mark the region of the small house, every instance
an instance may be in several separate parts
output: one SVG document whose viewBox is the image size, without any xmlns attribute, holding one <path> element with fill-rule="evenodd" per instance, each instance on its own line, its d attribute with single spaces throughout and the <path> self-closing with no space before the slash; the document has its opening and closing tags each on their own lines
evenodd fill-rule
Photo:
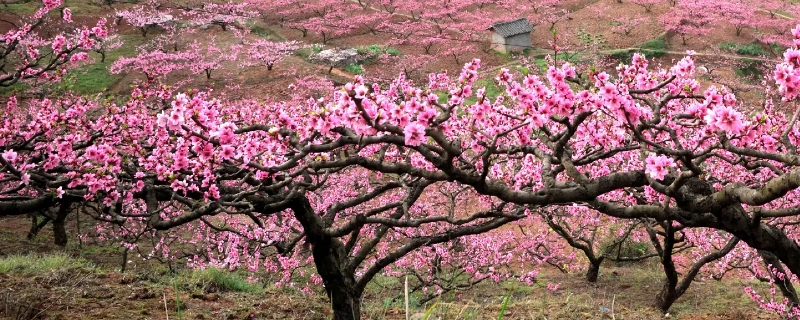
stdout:
<svg viewBox="0 0 800 320">
<path fill-rule="evenodd" d="M 507 22 L 501 22 L 493 24 L 488 30 L 492 32 L 491 41 L 491 48 L 499 52 L 506 53 L 523 49 L 531 46 L 531 38 L 530 34 L 533 30 L 533 27 L 526 18 L 521 18 L 519 19 Z"/>
</svg>

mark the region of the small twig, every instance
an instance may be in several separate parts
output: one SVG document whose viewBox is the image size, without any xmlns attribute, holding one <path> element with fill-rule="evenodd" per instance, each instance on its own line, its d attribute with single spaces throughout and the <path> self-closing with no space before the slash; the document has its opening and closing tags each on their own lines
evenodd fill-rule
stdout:
<svg viewBox="0 0 800 320">
<path fill-rule="evenodd" d="M 611 310 L 611 316 L 612 320 L 615 320 L 615 313 L 614 309 L 615 305 L 615 295 L 616 297 L 615 293 L 612 297 Z"/>
<path fill-rule="evenodd" d="M 169 320 L 168 311 L 168 309 L 166 297 L 166 294 L 167 293 L 163 292 L 163 296 L 164 304 L 165 308 L 166 320 Z"/>
<path fill-rule="evenodd" d="M 405 287 L 404 291 L 405 301 L 405 308 L 406 320 L 409 320 L 409 297 L 408 280 L 408 276 L 406 276 L 405 279 Z"/>
</svg>

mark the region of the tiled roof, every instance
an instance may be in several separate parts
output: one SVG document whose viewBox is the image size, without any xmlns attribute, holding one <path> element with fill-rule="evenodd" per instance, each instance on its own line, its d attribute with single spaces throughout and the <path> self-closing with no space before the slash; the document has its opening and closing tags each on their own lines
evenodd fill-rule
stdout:
<svg viewBox="0 0 800 320">
<path fill-rule="evenodd" d="M 501 22 L 493 24 L 489 29 L 495 32 L 504 37 L 522 34 L 525 33 L 529 33 L 533 31 L 533 27 L 526 18 L 521 18 L 516 20 L 507 22 Z"/>
</svg>

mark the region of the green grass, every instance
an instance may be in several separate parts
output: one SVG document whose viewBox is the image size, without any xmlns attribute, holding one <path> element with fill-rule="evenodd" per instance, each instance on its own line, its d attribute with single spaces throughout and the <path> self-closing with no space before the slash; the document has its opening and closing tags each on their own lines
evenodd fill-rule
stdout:
<svg viewBox="0 0 800 320">
<path fill-rule="evenodd" d="M 195 289 L 199 289 L 206 292 L 242 292 L 256 294 L 264 291 L 260 285 L 256 283 L 250 283 L 238 273 L 231 271 L 214 268 L 208 268 L 206 269 L 197 269 L 189 270 L 179 274 L 177 281 L 181 286 L 190 290 Z M 174 283 L 175 279 L 170 278 L 164 283 Z"/>
<path fill-rule="evenodd" d="M 362 74 L 364 71 L 363 67 L 361 65 L 357 64 L 350 64 L 352 65 L 347 65 L 344 69 L 346 72 L 354 74 Z"/>
<path fill-rule="evenodd" d="M 757 43 L 741 44 L 736 43 L 732 42 L 726 42 L 719 45 L 720 49 L 730 52 L 742 55 L 755 56 L 761 56 L 766 54 L 761 45 Z"/>
<path fill-rule="evenodd" d="M 130 36 L 122 38 L 123 44 L 120 48 L 106 53 L 106 57 L 105 62 L 100 63 L 100 54 L 93 52 L 89 55 L 97 61 L 82 67 L 70 70 L 69 74 L 72 78 L 72 82 L 66 85 L 76 92 L 82 95 L 93 95 L 106 92 L 110 87 L 125 76 L 124 74 L 111 74 L 109 68 L 113 63 L 121 57 L 131 57 L 136 55 L 135 47 L 143 43 L 144 39 L 138 36 Z"/>
<path fill-rule="evenodd" d="M 375 45 L 364 46 L 356 48 L 359 55 L 364 56 L 364 63 L 370 63 L 374 62 L 375 58 L 385 54 L 394 57 L 400 56 L 401 52 L 396 48 L 385 46 L 375 44 Z"/>
<path fill-rule="evenodd" d="M 58 94 L 69 91 L 82 95 L 95 95 L 99 93 L 105 93 L 108 89 L 125 76 L 124 74 L 110 74 L 109 67 L 122 56 L 131 57 L 136 55 L 135 48 L 143 43 L 147 40 L 138 36 L 122 36 L 123 45 L 118 49 L 106 52 L 106 57 L 105 62 L 100 62 L 101 57 L 99 53 L 93 52 L 88 53 L 92 62 L 75 68 L 70 69 L 61 82 L 57 83 L 47 84 L 51 87 L 45 89 L 48 94 Z M 0 87 L 0 97 L 6 97 L 18 92 L 23 92 L 31 87 L 25 83 L 19 82 L 9 87 Z"/>
<path fill-rule="evenodd" d="M 624 49 L 611 51 L 607 53 L 610 58 L 619 60 L 621 62 L 626 64 L 630 64 L 635 53 L 640 53 L 644 54 L 647 58 L 660 57 L 665 55 L 668 53 L 664 50 L 656 49 L 649 49 L 643 48 L 639 50 L 634 49 L 632 50 Z"/>
<path fill-rule="evenodd" d="M 486 88 L 485 93 L 486 98 L 492 101 L 498 96 L 504 93 L 504 89 L 503 89 L 496 84 L 492 78 L 477 79 L 473 85 L 473 95 L 465 98 L 464 105 L 471 105 L 477 102 L 477 99 L 475 95 L 478 89 L 485 87 Z M 444 93 L 444 103 L 446 103 L 448 98 L 447 93 Z M 442 100 L 441 95 L 440 96 L 440 100 Z"/>
<path fill-rule="evenodd" d="M 284 37 L 277 33 L 265 27 L 259 26 L 254 26 L 250 29 L 251 33 L 252 33 L 266 39 L 283 41 L 287 40 Z"/>
<path fill-rule="evenodd" d="M 72 89 L 77 92 L 84 95 L 91 95 L 104 92 L 120 79 L 123 77 L 120 75 L 114 75 L 109 72 L 107 63 L 95 63 L 72 72 L 75 76 Z"/>
<path fill-rule="evenodd" d="M 662 51 L 667 49 L 666 43 L 663 37 L 659 37 L 648 41 L 641 44 L 640 48 L 644 49 L 657 50 L 662 50 Z"/>
<path fill-rule="evenodd" d="M 320 52 L 324 49 L 321 45 L 313 44 L 311 47 L 299 49 L 294 51 L 293 54 L 300 57 L 304 59 L 309 59 L 310 55 L 315 54 Z"/>
<path fill-rule="evenodd" d="M 762 69 L 759 66 L 760 62 L 756 61 L 751 61 L 741 68 L 735 68 L 734 71 L 737 76 L 744 78 L 756 79 L 760 79 L 763 75 Z"/>
<path fill-rule="evenodd" d="M 580 53 L 576 53 L 572 54 L 559 54 L 555 56 L 558 66 L 565 62 L 569 62 L 574 65 L 580 63 L 581 55 Z M 537 58 L 534 60 L 534 64 L 541 72 L 545 72 L 549 66 L 547 60 L 544 58 Z M 528 72 L 531 70 L 527 70 Z"/>
<path fill-rule="evenodd" d="M 64 253 L 53 253 L 45 255 L 13 255 L 0 258 L 0 274 L 4 274 L 13 273 L 29 275 L 61 269 L 68 269 L 85 268 L 94 269 L 94 265 L 85 260 L 71 257 Z"/>
</svg>

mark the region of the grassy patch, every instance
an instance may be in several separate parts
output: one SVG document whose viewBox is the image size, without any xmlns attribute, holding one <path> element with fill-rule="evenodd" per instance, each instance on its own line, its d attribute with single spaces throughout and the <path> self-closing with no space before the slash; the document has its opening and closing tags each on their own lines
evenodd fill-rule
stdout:
<svg viewBox="0 0 800 320">
<path fill-rule="evenodd" d="M 556 64 L 560 65 L 566 62 L 568 62 L 574 65 L 580 63 L 581 57 L 581 53 L 574 53 L 572 54 L 559 54 L 555 56 Z M 533 61 L 535 66 L 540 70 L 538 71 L 544 72 L 548 69 L 549 65 L 545 58 L 537 58 Z M 530 72 L 530 70 L 526 70 L 524 73 Z"/>
<path fill-rule="evenodd" d="M 766 54 L 761 45 L 757 43 L 741 44 L 736 43 L 732 42 L 726 42 L 719 45 L 720 49 L 730 52 L 742 55 L 755 56 L 761 56 Z"/>
<path fill-rule="evenodd" d="M 512 54 L 509 52 L 502 52 L 495 50 L 491 50 L 492 53 L 505 60 L 508 61 L 512 60 Z M 525 55 L 525 53 L 523 50 L 522 54 Z"/>
<path fill-rule="evenodd" d="M 743 67 L 734 69 L 735 74 L 740 77 L 744 78 L 755 79 L 760 79 L 763 75 L 762 69 L 758 67 L 760 67 L 760 62 L 756 61 L 752 61 L 748 63 Z"/>
<path fill-rule="evenodd" d="M 124 43 L 120 48 L 106 53 L 106 57 L 104 62 L 100 62 L 100 54 L 93 52 L 89 54 L 97 61 L 82 67 L 70 70 L 69 75 L 72 82 L 66 85 L 74 91 L 83 95 L 92 95 L 105 92 L 114 84 L 125 76 L 124 74 L 111 74 L 109 69 L 112 64 L 121 57 L 131 57 L 136 55 L 135 48 L 140 45 L 146 40 L 141 37 L 135 36 L 130 36 L 122 39 Z"/>
<path fill-rule="evenodd" d="M 324 49 L 321 45 L 313 44 L 311 47 L 299 49 L 295 51 L 294 52 L 293 54 L 307 60 L 308 59 L 310 55 L 315 54 L 320 52 Z"/>
<path fill-rule="evenodd" d="M 367 64 L 374 63 L 377 58 L 381 56 L 387 55 L 393 57 L 397 57 L 401 55 L 400 51 L 396 48 L 391 47 L 387 46 L 377 45 L 370 45 L 356 48 L 357 52 L 361 57 L 359 58 L 362 63 Z"/>
<path fill-rule="evenodd" d="M 285 37 L 284 37 L 273 31 L 265 27 L 259 26 L 254 26 L 250 29 L 251 33 L 252 33 L 266 39 L 274 40 L 285 41 Z"/>
<path fill-rule="evenodd" d="M 387 54 L 391 56 L 400 56 L 400 51 L 396 48 L 391 47 L 387 46 L 377 45 L 371 45 L 357 48 L 358 53 L 362 55 L 369 56 L 378 56 L 383 54 Z"/>
<path fill-rule="evenodd" d="M 354 74 L 362 74 L 364 71 L 363 67 L 361 65 L 357 64 L 350 64 L 352 65 L 347 65 L 344 69 L 346 72 Z"/>
<path fill-rule="evenodd" d="M 612 256 L 625 257 L 640 257 L 649 254 L 651 245 L 646 242 L 638 242 L 629 238 L 617 244 L 618 239 L 613 239 L 601 244 L 601 252 L 605 252 Z"/>
<path fill-rule="evenodd" d="M 63 253 L 54 253 L 45 255 L 13 255 L 0 258 L 0 274 L 15 273 L 28 275 L 62 269 L 91 268 L 95 268 L 90 262 L 80 259 L 71 257 Z"/>
<path fill-rule="evenodd" d="M 625 64 L 630 64 L 635 53 L 640 53 L 644 54 L 648 58 L 656 57 L 660 57 L 665 55 L 668 53 L 664 50 L 654 49 L 645 49 L 643 48 L 639 50 L 630 50 L 624 49 L 611 51 L 607 53 L 609 58 L 615 59 Z"/>
<path fill-rule="evenodd" d="M 648 41 L 641 44 L 640 48 L 644 49 L 657 50 L 661 50 L 663 51 L 667 49 L 666 43 L 663 37 L 659 37 Z"/>
<path fill-rule="evenodd" d="M 214 268 L 209 268 L 205 269 L 193 269 L 186 274 L 182 274 L 178 279 L 178 283 L 190 290 L 199 289 L 207 293 L 216 292 L 234 292 L 257 293 L 263 292 L 262 287 L 256 283 L 251 283 L 236 272 Z"/>
</svg>

